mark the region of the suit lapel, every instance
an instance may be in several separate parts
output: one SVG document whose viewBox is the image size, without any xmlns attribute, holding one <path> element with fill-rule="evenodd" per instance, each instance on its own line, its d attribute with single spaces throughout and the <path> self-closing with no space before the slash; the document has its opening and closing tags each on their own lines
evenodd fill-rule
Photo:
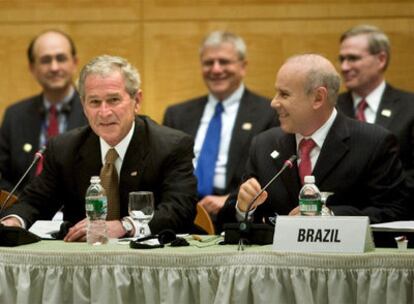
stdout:
<svg viewBox="0 0 414 304">
<path fill-rule="evenodd" d="M 296 162 L 292 168 L 287 170 L 280 176 L 285 186 L 288 193 L 289 193 L 290 201 L 295 202 L 298 200 L 297 196 L 301 187 L 301 185 L 297 167 L 297 163 Z M 280 156 L 278 157 L 281 159 L 282 163 L 293 155 L 297 155 L 296 146 L 296 140 L 294 134 L 285 134 L 277 140 L 276 146 L 280 148 L 279 149 Z"/>
<path fill-rule="evenodd" d="M 346 118 L 342 115 L 339 112 L 333 124 L 328 133 L 321 150 L 313 171 L 317 184 L 321 185 L 326 177 L 332 172 L 340 161 L 349 150 L 349 146 L 344 142 L 349 136 L 349 131 L 348 127 L 346 123 Z"/>
<path fill-rule="evenodd" d="M 377 113 L 375 123 L 384 127 L 387 128 L 392 120 L 394 115 L 397 110 L 396 103 L 397 105 L 398 96 L 394 94 L 394 90 L 388 85 L 387 85 L 383 94 Z"/>
<path fill-rule="evenodd" d="M 246 88 L 241 99 L 236 119 L 232 133 L 228 156 L 228 160 L 226 172 L 226 189 L 231 181 L 230 177 L 234 175 L 234 172 L 240 164 L 239 161 L 242 155 L 240 152 L 241 147 L 246 147 L 251 136 L 252 131 L 254 126 L 252 125 L 261 117 L 255 117 L 255 104 L 250 98 L 250 93 Z"/>
<path fill-rule="evenodd" d="M 194 138 L 196 137 L 197 131 L 199 127 L 204 110 L 208 100 L 208 96 L 205 96 L 198 100 L 194 103 L 194 106 L 189 108 L 188 111 L 184 117 L 185 121 L 183 124 L 183 130 Z"/>
<path fill-rule="evenodd" d="M 81 145 L 75 165 L 74 172 L 78 175 L 76 179 L 80 193 L 86 194 L 86 189 L 90 183 L 91 176 L 99 176 L 101 167 L 102 167 L 101 152 L 99 142 L 99 138 L 91 129 L 90 132 L 87 136 L 85 142 Z"/>
</svg>

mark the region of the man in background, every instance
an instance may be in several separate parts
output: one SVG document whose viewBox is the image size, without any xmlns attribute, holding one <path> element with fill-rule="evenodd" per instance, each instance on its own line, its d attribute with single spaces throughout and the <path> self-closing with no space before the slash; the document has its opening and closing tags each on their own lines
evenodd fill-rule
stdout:
<svg viewBox="0 0 414 304">
<path fill-rule="evenodd" d="M 242 38 L 232 33 L 223 31 L 217 31 L 209 34 L 202 43 L 200 50 L 200 60 L 203 79 L 209 91 L 208 95 L 200 97 L 169 107 L 166 111 L 163 122 L 167 126 L 184 131 L 195 138 L 195 144 L 194 149 L 195 157 L 194 161 L 195 171 L 198 181 L 198 190 L 199 202 L 214 218 L 223 205 L 230 192 L 237 189 L 240 183 L 244 166 L 247 160 L 249 147 L 253 136 L 278 124 L 276 112 L 270 108 L 270 100 L 257 95 L 246 88 L 243 82 L 246 72 L 246 46 Z"/>
<path fill-rule="evenodd" d="M 30 42 L 27 52 L 30 70 L 33 76 L 42 88 L 42 92 L 38 95 L 27 98 L 8 107 L 5 112 L 0 132 L 0 189 L 10 191 L 30 165 L 37 150 L 46 144 L 49 138 L 73 128 L 86 124 L 86 120 L 83 114 L 79 96 L 74 87 L 73 80 L 76 70 L 78 61 L 75 46 L 71 38 L 65 33 L 55 30 L 48 30 L 38 35 Z M 30 171 L 30 177 L 23 181 L 17 192 L 19 192 L 30 178 L 41 171 L 42 167 L 40 165 Z"/>
<path fill-rule="evenodd" d="M 357 121 L 337 112 L 335 105 L 340 85 L 340 77 L 331 63 L 321 55 L 307 54 L 289 58 L 282 66 L 278 72 L 275 84 L 276 94 L 271 104 L 278 112 L 281 127 L 268 130 L 256 136 L 253 142 L 246 169 L 246 177 L 252 177 L 242 184 L 237 194 L 229 198 L 219 215 L 219 223 L 233 222 L 243 220 L 247 211 L 255 222 L 268 222 L 277 215 L 299 215 L 298 196 L 304 180 L 304 176 L 314 175 L 319 190 L 334 193 L 327 199 L 327 206 L 336 215 L 350 215 L 369 216 L 371 223 L 401 220 L 407 216 L 405 206 L 407 195 L 406 186 L 395 136 L 381 127 Z M 258 198 L 251 207 L 250 204 L 255 196 L 266 183 L 270 181 L 291 155 L 298 155 L 297 166 L 283 172 L 278 180 L 271 184 Z M 275 161 L 267 156 L 273 151 L 277 151 L 281 155 Z"/>
<path fill-rule="evenodd" d="M 397 136 L 400 148 L 399 155 L 408 178 L 407 181 L 411 189 L 414 190 L 414 94 L 402 91 L 393 87 L 385 81 L 384 75 L 390 61 L 391 52 L 389 39 L 385 33 L 375 26 L 367 25 L 360 25 L 352 28 L 341 35 L 340 42 L 339 58 L 341 71 L 347 92 L 340 95 L 337 104 L 337 108 L 346 115 L 360 120 L 379 125 L 389 130 Z"/>
</svg>

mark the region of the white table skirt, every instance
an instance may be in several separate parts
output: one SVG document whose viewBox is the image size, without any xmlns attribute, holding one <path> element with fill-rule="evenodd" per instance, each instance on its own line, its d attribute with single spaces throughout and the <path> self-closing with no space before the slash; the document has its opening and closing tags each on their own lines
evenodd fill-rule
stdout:
<svg viewBox="0 0 414 304">
<path fill-rule="evenodd" d="M 237 252 L 234 246 L 216 246 L 204 248 L 189 247 L 183 248 L 170 248 L 151 250 L 131 250 L 127 246 L 113 245 L 95 247 L 84 244 L 71 244 L 55 241 L 42 241 L 42 242 L 16 248 L 0 248 L 0 303 L 174 303 L 178 304 L 189 303 L 344 303 L 378 304 L 383 303 L 414 303 L 414 251 L 401 252 L 391 249 L 362 254 L 311 254 L 279 252 L 272 252 L 269 246 L 250 248 L 243 252 Z"/>
</svg>

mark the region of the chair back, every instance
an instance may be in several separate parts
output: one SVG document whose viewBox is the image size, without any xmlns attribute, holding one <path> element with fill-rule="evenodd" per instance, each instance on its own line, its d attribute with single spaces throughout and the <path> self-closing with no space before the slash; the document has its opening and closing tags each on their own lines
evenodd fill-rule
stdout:
<svg viewBox="0 0 414 304">
<path fill-rule="evenodd" d="M 199 204 L 197 204 L 197 213 L 194 222 L 195 225 L 200 228 L 207 232 L 210 235 L 215 235 L 215 228 L 210 216 L 204 207 Z"/>
</svg>

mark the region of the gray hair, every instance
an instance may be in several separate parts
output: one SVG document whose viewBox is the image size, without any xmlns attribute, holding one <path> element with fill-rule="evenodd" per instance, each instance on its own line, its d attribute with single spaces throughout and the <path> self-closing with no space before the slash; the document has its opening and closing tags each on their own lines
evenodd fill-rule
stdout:
<svg viewBox="0 0 414 304">
<path fill-rule="evenodd" d="M 82 102 L 85 97 L 85 81 L 87 77 L 92 74 L 96 74 L 105 77 L 111 75 L 114 71 L 119 71 L 123 77 L 125 82 L 125 90 L 133 99 L 140 88 L 141 84 L 140 75 L 136 68 L 131 65 L 127 60 L 121 57 L 105 55 L 101 55 L 92 59 L 92 60 L 83 67 L 80 73 L 78 84 L 78 89 Z"/>
<path fill-rule="evenodd" d="M 199 52 L 201 56 L 206 47 L 218 47 L 224 43 L 229 43 L 233 45 L 237 52 L 240 60 L 244 60 L 246 57 L 246 53 L 247 49 L 244 40 L 239 36 L 233 33 L 225 31 L 214 31 L 207 36 L 203 41 L 200 48 Z"/>
<path fill-rule="evenodd" d="M 329 60 L 322 56 L 318 54 L 305 54 L 301 55 L 297 55 L 289 58 L 286 62 L 292 62 L 299 63 L 303 68 L 306 73 L 304 87 L 304 91 L 306 95 L 310 95 L 319 87 L 325 87 L 327 91 L 327 96 L 328 102 L 334 106 L 336 103 L 340 87 L 341 82 L 341 78 L 335 68 Z"/>
<path fill-rule="evenodd" d="M 348 38 L 360 35 L 367 35 L 368 41 L 368 49 L 369 53 L 374 55 L 382 52 L 386 52 L 387 58 L 384 68 L 385 71 L 390 61 L 391 55 L 391 48 L 390 41 L 388 37 L 382 30 L 375 26 L 371 25 L 359 25 L 354 27 L 353 27 L 342 34 L 340 38 L 341 43 Z"/>
</svg>

